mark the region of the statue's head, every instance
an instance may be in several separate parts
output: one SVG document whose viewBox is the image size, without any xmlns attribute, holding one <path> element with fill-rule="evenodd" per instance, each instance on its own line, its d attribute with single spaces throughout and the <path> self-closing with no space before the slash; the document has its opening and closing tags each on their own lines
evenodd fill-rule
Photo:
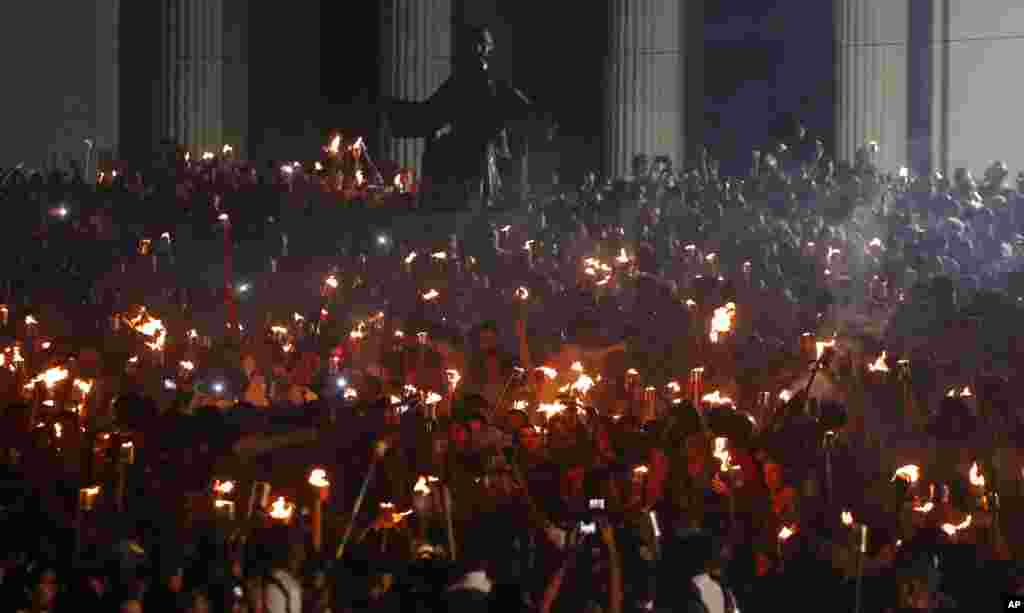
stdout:
<svg viewBox="0 0 1024 613">
<path fill-rule="evenodd" d="M 465 26 L 458 37 L 459 43 L 458 63 L 462 67 L 487 70 L 490 58 L 495 50 L 495 43 L 493 35 L 489 27 L 485 26 Z"/>
</svg>

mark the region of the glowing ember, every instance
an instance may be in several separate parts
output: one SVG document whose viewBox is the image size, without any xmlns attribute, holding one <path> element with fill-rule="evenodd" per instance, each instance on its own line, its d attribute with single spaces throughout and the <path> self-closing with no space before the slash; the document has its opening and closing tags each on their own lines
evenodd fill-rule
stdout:
<svg viewBox="0 0 1024 613">
<path fill-rule="evenodd" d="M 38 383 L 42 382 L 47 389 L 52 389 L 58 383 L 65 380 L 69 377 L 69 371 L 65 368 L 61 366 L 57 366 L 49 369 L 41 373 L 32 379 L 25 385 L 25 389 L 31 389 Z"/>
<path fill-rule="evenodd" d="M 524 301 L 528 299 L 530 294 L 529 290 L 525 287 L 521 286 L 515 292 L 515 296 L 520 300 Z"/>
<path fill-rule="evenodd" d="M 784 542 L 788 540 L 795 534 L 796 530 L 787 526 L 783 526 L 780 530 L 778 534 L 778 539 Z"/>
<path fill-rule="evenodd" d="M 140 361 L 138 356 L 131 356 L 128 360 L 129 365 L 130 364 L 136 364 Z"/>
<path fill-rule="evenodd" d="M 441 294 L 435 289 L 431 289 L 423 294 L 422 298 L 425 302 L 429 302 L 434 300 L 438 298 Z"/>
<path fill-rule="evenodd" d="M 536 370 L 542 372 L 545 377 L 549 380 L 555 380 L 558 374 L 556 370 L 553 368 L 545 366 L 542 366 L 535 369 Z"/>
<path fill-rule="evenodd" d="M 986 484 L 986 479 L 980 472 L 977 462 L 974 462 L 969 471 L 969 480 L 972 486 L 984 488 Z"/>
<path fill-rule="evenodd" d="M 714 392 L 704 395 L 701 399 L 702 402 L 717 406 L 724 405 L 733 405 L 734 401 L 730 398 L 721 395 L 720 391 L 716 390 Z"/>
<path fill-rule="evenodd" d="M 852 513 L 848 511 L 843 511 L 841 514 L 841 520 L 844 525 L 849 526 L 853 526 L 854 520 Z"/>
<path fill-rule="evenodd" d="M 711 322 L 711 329 L 709 337 L 712 343 L 718 343 L 721 334 L 729 333 L 733 327 L 736 314 L 736 307 L 735 303 L 730 302 L 725 305 L 715 309 Z"/>
<path fill-rule="evenodd" d="M 328 154 L 332 155 L 336 155 L 339 153 L 341 144 L 341 134 L 336 134 L 331 140 L 325 150 Z"/>
<path fill-rule="evenodd" d="M 889 372 L 889 369 L 886 363 L 887 356 L 886 351 L 883 351 L 879 357 L 872 363 L 868 367 L 869 372 Z"/>
<path fill-rule="evenodd" d="M 906 465 L 897 469 L 893 476 L 892 480 L 901 479 L 911 484 L 916 483 L 920 477 L 920 468 L 916 465 Z"/>
<path fill-rule="evenodd" d="M 271 518 L 285 521 L 290 520 L 294 510 L 294 505 L 287 503 L 284 497 L 279 497 L 271 504 L 270 516 Z"/>
<path fill-rule="evenodd" d="M 327 474 L 325 470 L 321 468 L 316 468 L 312 470 L 308 479 L 309 484 L 318 488 L 327 488 L 330 484 L 327 478 Z"/>
<path fill-rule="evenodd" d="M 220 494 L 227 495 L 231 494 L 235 488 L 235 484 L 232 480 L 222 482 L 218 480 L 214 484 L 213 490 Z"/>
</svg>

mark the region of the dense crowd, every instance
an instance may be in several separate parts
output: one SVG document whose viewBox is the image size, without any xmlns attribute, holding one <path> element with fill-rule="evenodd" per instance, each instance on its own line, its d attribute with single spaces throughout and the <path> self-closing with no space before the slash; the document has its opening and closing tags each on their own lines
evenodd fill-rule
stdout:
<svg viewBox="0 0 1024 613">
<path fill-rule="evenodd" d="M 10 536 L 0 584 L 14 610 L 231 611 L 455 610 L 756 611 L 777 607 L 873 611 L 948 608 L 985 611 L 1021 588 L 1019 528 L 1006 521 L 1023 503 L 1017 403 L 1019 268 L 1024 176 L 1011 186 L 1006 165 L 996 161 L 978 182 L 964 169 L 949 176 L 877 169 L 868 144 L 852 163 L 835 163 L 805 130 L 755 155 L 748 177 L 724 177 L 708 151 L 680 173 L 669 158 L 637 156 L 631 177 L 603 180 L 590 172 L 577 188 L 543 180 L 526 199 L 498 202 L 451 242 L 430 231 L 440 213 L 418 208 L 413 178 L 388 164 L 373 165 L 360 141 L 332 140 L 318 162 L 250 165 L 226 150 L 194 160 L 169 147 L 145 168 L 105 167 L 94 182 L 58 173 L 0 172 L 8 217 L 0 373 L 6 395 L 3 518 Z"/>
</svg>

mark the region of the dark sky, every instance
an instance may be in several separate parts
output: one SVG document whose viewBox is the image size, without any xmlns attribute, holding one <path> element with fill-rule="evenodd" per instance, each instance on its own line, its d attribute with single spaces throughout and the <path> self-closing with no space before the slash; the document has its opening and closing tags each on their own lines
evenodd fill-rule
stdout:
<svg viewBox="0 0 1024 613">
<path fill-rule="evenodd" d="M 786 112 L 801 114 L 812 131 L 832 140 L 833 40 L 831 2 L 799 0 L 735 0 L 728 2 L 706 1 L 706 110 L 709 122 L 706 140 L 719 151 L 729 171 L 741 173 L 749 157 L 749 150 L 765 143 Z M 601 109 L 602 46 L 605 38 L 604 16 L 583 14 L 576 3 L 520 0 L 503 15 L 498 34 L 499 62 L 505 73 L 556 114 L 566 135 L 581 142 L 592 141 L 594 152 L 592 163 L 599 161 Z M 343 105 L 364 90 L 376 91 L 377 2 L 330 2 L 322 1 L 323 73 L 321 91 L 331 104 Z M 342 23 L 374 24 L 348 40 L 355 44 L 341 44 Z M 546 24 L 536 18 L 538 8 L 551 17 Z"/>
</svg>

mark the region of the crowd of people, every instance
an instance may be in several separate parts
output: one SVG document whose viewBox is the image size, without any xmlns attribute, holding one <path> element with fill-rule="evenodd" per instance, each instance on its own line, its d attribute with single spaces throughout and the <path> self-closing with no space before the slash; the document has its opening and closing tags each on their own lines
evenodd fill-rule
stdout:
<svg viewBox="0 0 1024 613">
<path fill-rule="evenodd" d="M 1024 503 L 1017 406 L 1020 250 L 1024 245 L 1024 174 L 1012 186 L 1006 164 L 994 162 L 979 182 L 963 169 L 952 174 L 877 169 L 871 143 L 850 163 L 829 160 L 822 145 L 802 129 L 770 151 L 754 153 L 749 176 L 725 178 L 707 150 L 680 173 L 667 157 L 636 156 L 631 176 L 602 180 L 590 172 L 576 188 L 546 180 L 519 202 L 498 202 L 451 241 L 430 231 L 438 212 L 419 208 L 411 175 L 370 161 L 361 140 L 332 139 L 317 162 L 253 166 L 225 151 L 194 159 L 169 146 L 144 169 L 104 168 L 94 181 L 58 173 L 0 172 L 8 216 L 0 372 L 6 395 L 2 516 L 11 534 L 0 582 L 13 610 L 234 611 L 456 610 L 757 611 L 775 607 L 873 611 L 993 608 L 1008 594 L 1023 593 L 1019 529 L 1007 520 Z"/>
</svg>

